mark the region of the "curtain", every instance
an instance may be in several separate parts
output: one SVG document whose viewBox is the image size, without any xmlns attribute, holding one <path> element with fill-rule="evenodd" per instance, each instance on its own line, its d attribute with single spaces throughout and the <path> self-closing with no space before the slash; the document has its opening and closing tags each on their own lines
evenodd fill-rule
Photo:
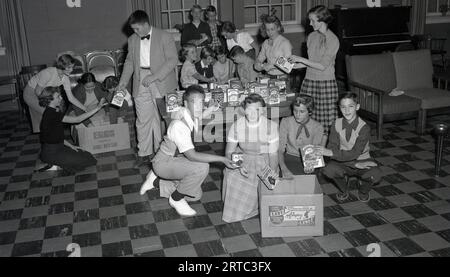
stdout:
<svg viewBox="0 0 450 277">
<path fill-rule="evenodd" d="M 6 57 L 8 65 L 8 70 L 10 75 L 20 74 L 22 66 L 30 66 L 30 59 L 23 14 L 21 1 L 13 0 L 0 0 L 0 34 L 7 52 Z"/>
<path fill-rule="evenodd" d="M 411 35 L 419 35 L 424 34 L 426 22 L 427 8 L 427 1 L 421 0 L 402 0 L 402 4 L 405 6 L 411 6 L 411 8 L 410 31 Z"/>
<path fill-rule="evenodd" d="M 159 28 L 162 26 L 161 19 L 161 0 L 127 0 L 127 6 L 129 15 L 130 14 L 137 10 L 142 10 L 146 11 L 149 16 L 151 25 Z"/>
</svg>

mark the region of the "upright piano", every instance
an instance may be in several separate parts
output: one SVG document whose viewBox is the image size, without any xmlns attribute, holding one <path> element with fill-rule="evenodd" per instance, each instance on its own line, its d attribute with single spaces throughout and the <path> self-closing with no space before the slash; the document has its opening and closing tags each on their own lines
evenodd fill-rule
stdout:
<svg viewBox="0 0 450 277">
<path fill-rule="evenodd" d="M 336 74 L 339 79 L 346 80 L 345 59 L 345 55 L 359 55 L 380 53 L 390 51 L 394 51 L 399 45 L 412 42 L 409 29 L 411 7 L 407 6 L 387 6 L 389 7 L 369 8 L 341 9 L 338 8 L 331 10 L 334 19 L 329 28 L 338 36 L 341 46 L 336 61 Z"/>
</svg>

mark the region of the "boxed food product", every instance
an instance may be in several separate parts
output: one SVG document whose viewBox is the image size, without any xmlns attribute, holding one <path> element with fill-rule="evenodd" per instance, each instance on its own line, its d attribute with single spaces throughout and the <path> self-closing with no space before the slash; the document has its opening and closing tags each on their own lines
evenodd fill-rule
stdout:
<svg viewBox="0 0 450 277">
<path fill-rule="evenodd" d="M 276 66 L 281 70 L 288 74 L 291 73 L 292 69 L 293 69 L 294 65 L 287 60 L 287 58 L 283 57 L 279 57 L 276 62 L 275 66 Z"/>
<path fill-rule="evenodd" d="M 311 145 L 307 145 L 300 149 L 302 157 L 305 170 L 308 169 L 312 170 L 316 168 L 320 168 L 325 166 L 325 164 L 323 156 L 320 151 L 320 147 L 318 146 Z"/>
<path fill-rule="evenodd" d="M 274 190 L 279 182 L 280 179 L 277 173 L 270 168 L 271 167 L 267 165 L 262 171 L 263 172 L 258 173 L 258 176 L 266 187 L 270 190 Z"/>
<path fill-rule="evenodd" d="M 217 102 L 220 108 L 223 108 L 224 106 L 224 102 L 225 104 L 227 100 L 226 97 L 227 91 L 222 91 L 222 89 L 218 89 L 211 91 L 212 95 L 211 96 L 213 101 Z"/>
<path fill-rule="evenodd" d="M 259 194 L 259 199 L 261 231 L 262 237 L 294 237 L 317 236 L 323 236 L 324 231 L 323 202 L 323 193 L 315 175 L 300 175 L 294 177 L 292 180 L 286 179 L 281 180 L 275 189 L 271 190 L 263 186 L 260 187 Z"/>
<path fill-rule="evenodd" d="M 230 88 L 227 92 L 228 105 L 231 106 L 239 106 L 240 104 L 240 93 L 239 89 L 237 89 Z"/>
<path fill-rule="evenodd" d="M 222 84 L 224 85 L 217 85 L 216 89 L 218 89 L 216 90 L 220 89 L 224 92 L 225 92 L 231 87 L 227 84 Z"/>
<path fill-rule="evenodd" d="M 241 81 L 239 80 L 234 80 L 234 79 L 229 81 L 229 87 L 232 89 L 236 89 L 240 90 L 243 89 L 243 86 Z"/>
<path fill-rule="evenodd" d="M 122 107 L 125 100 L 126 92 L 118 91 L 114 94 L 114 96 L 111 101 L 111 104 L 115 106 L 120 108 Z"/>
<path fill-rule="evenodd" d="M 243 163 L 243 154 L 241 153 L 232 153 L 232 161 L 236 166 L 241 167 Z"/>
<path fill-rule="evenodd" d="M 119 124 L 105 125 L 93 127 L 86 127 L 82 124 L 76 126 L 76 130 L 78 135 L 78 140 L 80 147 L 84 150 L 94 154 L 129 149 L 130 147 L 130 136 L 128 123 L 121 123 Z"/>
<path fill-rule="evenodd" d="M 269 87 L 269 99 L 268 104 L 270 105 L 279 104 L 280 102 L 280 97 L 279 88 L 275 86 L 271 87 Z"/>
<path fill-rule="evenodd" d="M 182 105 L 182 98 L 183 92 L 179 93 L 180 92 L 176 92 L 174 93 L 170 93 L 166 95 L 166 109 L 167 113 L 169 113 L 179 111 Z M 181 98 L 180 96 L 181 94 Z"/>
<path fill-rule="evenodd" d="M 266 77 L 260 77 L 259 79 L 259 83 L 262 84 L 266 85 L 267 86 L 269 84 L 270 78 Z"/>
</svg>

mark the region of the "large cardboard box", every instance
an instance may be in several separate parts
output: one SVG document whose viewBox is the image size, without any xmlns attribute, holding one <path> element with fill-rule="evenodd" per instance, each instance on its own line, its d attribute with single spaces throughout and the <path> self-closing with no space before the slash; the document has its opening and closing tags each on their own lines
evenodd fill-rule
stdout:
<svg viewBox="0 0 450 277">
<path fill-rule="evenodd" d="M 94 154 L 128 149 L 131 148 L 130 143 L 130 136 L 128 123 L 122 123 L 118 124 L 106 125 L 101 126 L 91 127 L 88 128 L 81 124 L 78 126 L 76 128 L 78 135 L 78 140 L 80 147 L 84 150 Z"/>
<path fill-rule="evenodd" d="M 270 190 L 265 186 L 261 184 L 259 198 L 261 227 L 262 237 L 288 237 L 311 236 L 323 236 L 323 193 L 319 183 L 315 175 L 302 175 L 295 176 L 293 180 L 283 180 L 276 186 L 274 190 Z"/>
</svg>

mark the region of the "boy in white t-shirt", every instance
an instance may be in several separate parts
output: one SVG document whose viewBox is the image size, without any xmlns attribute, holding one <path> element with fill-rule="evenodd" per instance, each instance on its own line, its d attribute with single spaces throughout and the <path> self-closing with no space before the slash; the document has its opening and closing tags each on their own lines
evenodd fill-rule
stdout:
<svg viewBox="0 0 450 277">
<path fill-rule="evenodd" d="M 203 104 L 205 95 L 203 88 L 197 85 L 194 85 L 187 88 L 183 96 L 184 108 L 179 119 L 173 120 L 168 127 L 167 134 L 164 139 L 158 152 L 152 161 L 153 170 L 148 173 L 147 178 L 140 191 L 141 195 L 155 187 L 159 187 L 161 191 L 161 196 L 169 198 L 169 204 L 182 216 L 195 216 L 197 212 L 190 207 L 185 198 L 187 198 L 191 201 L 198 201 L 202 195 L 201 185 L 209 173 L 209 163 L 219 162 L 224 164 L 231 169 L 235 169 L 236 167 L 231 160 L 226 157 L 202 153 L 196 151 L 193 143 L 193 135 L 198 129 L 197 122 L 203 115 Z"/>
</svg>

